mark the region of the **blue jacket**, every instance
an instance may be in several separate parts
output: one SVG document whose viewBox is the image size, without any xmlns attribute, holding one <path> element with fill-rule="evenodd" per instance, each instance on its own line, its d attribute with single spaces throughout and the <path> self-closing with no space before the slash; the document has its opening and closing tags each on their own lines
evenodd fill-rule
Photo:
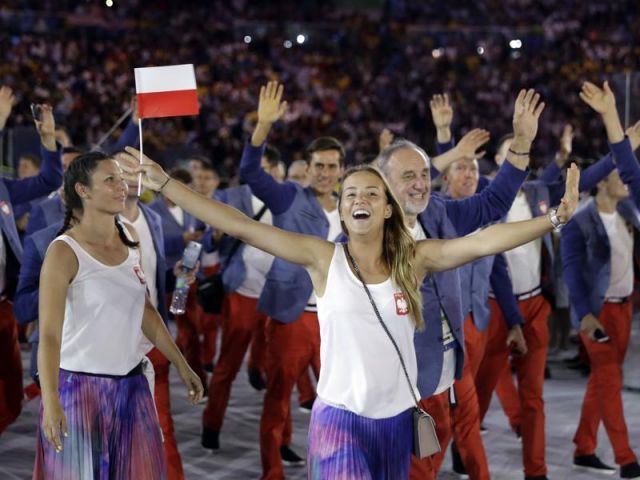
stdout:
<svg viewBox="0 0 640 480">
<path fill-rule="evenodd" d="M 164 238 L 164 251 L 167 271 L 172 271 L 174 266 L 182 257 L 183 252 L 186 245 L 183 238 L 183 233 L 196 228 L 196 219 L 190 214 L 183 210 L 184 216 L 184 225 L 180 226 L 170 211 L 164 199 L 159 196 L 148 206 L 159 215 L 162 223 L 162 230 Z"/>
<path fill-rule="evenodd" d="M 416 332 L 414 339 L 418 364 L 418 388 L 422 398 L 429 398 L 435 391 L 441 376 L 444 348 L 442 343 L 441 308 L 446 315 L 457 343 L 456 354 L 456 379 L 461 378 L 464 365 L 463 313 L 461 303 L 460 268 L 429 275 L 422 284 L 424 330 Z M 445 239 L 463 236 L 473 232 L 479 228 L 499 219 L 508 211 L 518 191 L 528 172 L 519 170 L 506 161 L 494 181 L 481 192 L 465 199 L 455 200 L 447 200 L 433 194 L 425 211 L 419 215 L 418 219 L 427 237 Z"/>
<path fill-rule="evenodd" d="M 240 166 L 241 179 L 249 185 L 253 194 L 263 201 L 272 213 L 274 226 L 290 231 L 311 235 L 326 239 L 329 231 L 329 222 L 313 191 L 310 187 L 303 188 L 292 182 L 279 183 L 261 169 L 260 162 L 264 147 L 254 147 L 246 142 Z M 313 291 L 312 283 L 305 269 L 277 257 L 267 275 L 265 286 L 258 303 L 258 310 L 283 323 L 292 323 L 302 314 Z"/>
<path fill-rule="evenodd" d="M 582 318 L 589 313 L 597 317 L 601 310 L 610 281 L 611 267 L 611 253 L 608 235 L 600 218 L 595 201 L 591 199 L 562 230 L 561 243 L 562 261 L 565 281 L 569 290 L 569 295 L 572 308 L 572 320 L 577 327 Z M 621 142 L 610 146 L 622 179 L 629 187 L 631 197 L 618 203 L 617 209 L 619 213 L 634 229 L 634 233 L 640 232 L 640 169 L 627 137 Z M 634 248 L 636 255 L 640 247 L 640 242 L 634 240 Z"/>
<path fill-rule="evenodd" d="M 62 184 L 62 174 L 61 149 L 51 152 L 42 147 L 41 151 L 42 165 L 39 175 L 19 180 L 0 179 L 0 229 L 5 241 L 6 251 L 6 287 L 4 293 L 11 298 L 15 290 L 19 267 L 23 252 L 21 241 L 17 231 L 13 210 L 13 204 L 20 204 L 47 195 Z"/>
<path fill-rule="evenodd" d="M 26 234 L 30 235 L 50 225 L 64 220 L 65 208 L 59 193 L 56 191 L 53 195 L 33 207 L 32 212 L 27 225 Z"/>
<path fill-rule="evenodd" d="M 224 235 L 219 243 L 219 248 L 220 260 L 222 268 L 222 278 L 225 291 L 230 292 L 235 292 L 241 285 L 245 279 L 246 275 L 246 267 L 241 254 L 246 246 L 242 242 L 230 259 L 229 255 L 233 246 L 236 242 L 236 238 Z M 247 185 L 226 189 L 219 194 L 219 200 L 239 210 L 249 217 L 253 217 L 257 212 L 253 212 L 251 188 Z"/>
</svg>

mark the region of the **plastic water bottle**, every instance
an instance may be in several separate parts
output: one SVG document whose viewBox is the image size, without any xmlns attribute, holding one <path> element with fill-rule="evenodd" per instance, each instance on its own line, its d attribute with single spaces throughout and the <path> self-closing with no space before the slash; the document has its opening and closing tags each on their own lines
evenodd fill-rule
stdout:
<svg viewBox="0 0 640 480">
<path fill-rule="evenodd" d="M 174 292 L 172 297 L 172 301 L 169 309 L 172 314 L 177 315 L 181 315 L 185 314 L 186 308 L 187 299 L 189 291 L 189 286 L 186 281 L 184 277 L 177 277 Z"/>
</svg>

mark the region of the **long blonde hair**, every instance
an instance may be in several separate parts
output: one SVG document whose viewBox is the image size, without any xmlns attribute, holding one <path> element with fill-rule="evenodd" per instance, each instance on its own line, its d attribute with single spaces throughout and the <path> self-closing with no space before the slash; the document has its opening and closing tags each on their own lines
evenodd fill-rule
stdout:
<svg viewBox="0 0 640 480">
<path fill-rule="evenodd" d="M 348 177 L 356 173 L 368 172 L 378 177 L 383 183 L 387 201 L 392 210 L 391 216 L 384 221 L 383 258 L 390 273 L 392 281 L 402 292 L 407 300 L 409 312 L 417 329 L 422 329 L 424 325 L 422 313 L 422 298 L 419 285 L 413 265 L 416 243 L 406 225 L 403 211 L 398 201 L 393 194 L 390 187 L 383 174 L 378 168 L 368 165 L 349 168 L 342 179 L 342 186 Z M 345 235 L 349 235 L 346 225 L 341 219 L 342 229 Z M 343 187 L 341 187 L 338 204 L 339 210 L 342 202 Z"/>
</svg>

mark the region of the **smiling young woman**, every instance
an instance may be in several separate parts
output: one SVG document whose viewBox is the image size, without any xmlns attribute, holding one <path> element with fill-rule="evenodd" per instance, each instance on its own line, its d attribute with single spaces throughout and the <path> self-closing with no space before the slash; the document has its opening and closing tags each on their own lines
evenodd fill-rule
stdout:
<svg viewBox="0 0 640 480">
<path fill-rule="evenodd" d="M 548 217 L 543 217 L 524 222 L 492 226 L 476 235 L 452 240 L 426 240 L 415 243 L 406 226 L 402 210 L 379 170 L 368 166 L 350 170 L 345 175 L 339 202 L 339 210 L 342 227 L 349 240 L 343 244 L 329 242 L 316 237 L 289 232 L 252 220 L 237 210 L 201 195 L 170 179 L 159 166 L 145 156 L 139 165 L 140 152 L 127 148 L 128 154 L 118 158 L 127 176 L 134 179 L 141 172 L 144 184 L 151 189 L 160 190 L 175 203 L 213 227 L 271 254 L 305 267 L 312 281 L 318 301 L 318 316 L 320 325 L 322 369 L 318 385 L 318 399 L 314 404 L 309 431 L 308 466 L 310 478 L 335 478 L 345 475 L 351 478 L 407 478 L 412 444 L 412 418 L 417 370 L 413 333 L 421 318 L 421 301 L 418 287 L 427 273 L 453 268 L 483 256 L 514 248 L 550 231 L 554 226 Z M 567 192 L 556 215 L 564 222 L 569 219 L 576 207 L 579 171 L 573 166 L 567 176 Z M 372 304 L 376 306 L 398 349 L 396 350 L 379 321 Z M 400 353 L 405 364 L 407 376 L 399 358 Z"/>
</svg>

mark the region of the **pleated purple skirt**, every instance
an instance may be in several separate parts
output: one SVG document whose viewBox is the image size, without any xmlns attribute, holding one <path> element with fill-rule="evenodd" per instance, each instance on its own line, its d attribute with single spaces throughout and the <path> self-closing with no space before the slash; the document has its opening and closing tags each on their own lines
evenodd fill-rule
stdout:
<svg viewBox="0 0 640 480">
<path fill-rule="evenodd" d="M 58 454 L 41 431 L 42 409 L 41 404 L 33 480 L 166 480 L 166 470 L 159 424 L 148 383 L 144 375 L 140 374 L 126 377 L 110 378 L 60 370 L 59 381 L 60 401 L 66 417 L 69 437 L 62 437 L 63 450 Z"/>
<path fill-rule="evenodd" d="M 316 397 L 311 416 L 308 438 L 308 456 L 307 461 L 308 479 L 315 480 L 401 480 L 409 478 L 410 459 L 413 443 L 413 423 L 411 409 L 393 417 L 381 419 L 373 419 L 360 416 L 350 411 L 329 406 Z"/>
</svg>

